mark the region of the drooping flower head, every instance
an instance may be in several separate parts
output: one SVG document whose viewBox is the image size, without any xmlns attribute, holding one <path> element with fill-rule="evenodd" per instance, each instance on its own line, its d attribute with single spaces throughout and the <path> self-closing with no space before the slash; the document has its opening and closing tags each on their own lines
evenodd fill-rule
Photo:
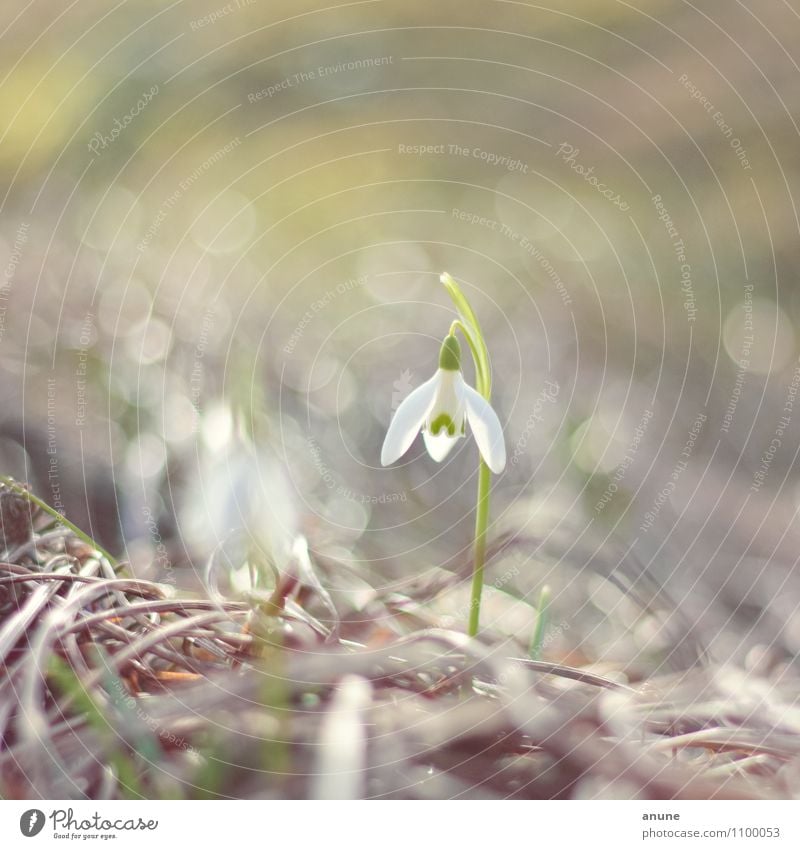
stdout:
<svg viewBox="0 0 800 849">
<path fill-rule="evenodd" d="M 408 450 L 421 429 L 428 454 L 439 463 L 445 458 L 458 440 L 466 435 L 466 422 L 470 425 L 482 457 L 491 471 L 498 475 L 503 469 L 507 460 L 501 424 L 490 404 L 474 389 L 465 382 L 461 369 L 461 350 L 457 338 L 452 333 L 444 339 L 440 350 L 438 371 L 431 378 L 408 395 L 397 409 L 386 434 L 381 453 L 381 464 L 386 466 L 394 462 Z"/>
</svg>

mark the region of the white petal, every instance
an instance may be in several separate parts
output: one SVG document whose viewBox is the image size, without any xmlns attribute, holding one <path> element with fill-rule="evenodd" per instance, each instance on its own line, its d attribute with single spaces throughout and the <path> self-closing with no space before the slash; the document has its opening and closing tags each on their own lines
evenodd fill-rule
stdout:
<svg viewBox="0 0 800 849">
<path fill-rule="evenodd" d="M 469 424 L 475 436 L 481 455 L 493 473 L 498 474 L 505 468 L 506 459 L 506 451 L 501 424 L 494 410 L 476 390 L 464 383 L 462 389 Z"/>
<path fill-rule="evenodd" d="M 441 413 L 446 413 L 455 421 L 457 415 L 463 408 L 460 387 L 463 383 L 463 377 L 460 371 L 440 369 L 436 373 L 439 379 L 434 404 L 428 414 L 433 419 Z"/>
<path fill-rule="evenodd" d="M 446 457 L 461 435 L 460 433 L 456 436 L 450 436 L 444 430 L 435 436 L 425 429 L 423 433 L 424 442 L 429 455 L 437 462 L 441 462 Z"/>
<path fill-rule="evenodd" d="M 386 466 L 394 462 L 406 452 L 414 440 L 422 425 L 430 408 L 434 401 L 439 381 L 438 371 L 434 376 L 410 393 L 402 402 L 395 412 L 383 443 L 381 454 L 381 464 Z"/>
</svg>

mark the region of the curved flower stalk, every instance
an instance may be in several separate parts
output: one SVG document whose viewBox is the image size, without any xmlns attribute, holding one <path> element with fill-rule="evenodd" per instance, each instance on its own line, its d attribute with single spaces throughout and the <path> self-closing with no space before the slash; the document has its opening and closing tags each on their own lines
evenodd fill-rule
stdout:
<svg viewBox="0 0 800 849">
<path fill-rule="evenodd" d="M 473 578 L 468 632 L 472 637 L 478 633 L 483 582 L 491 480 L 491 472 L 498 474 L 505 468 L 506 452 L 501 423 L 490 404 L 491 378 L 488 351 L 477 319 L 468 301 L 450 275 L 444 272 L 440 278 L 458 311 L 460 319 L 453 322 L 440 350 L 439 367 L 433 376 L 410 394 L 397 409 L 385 437 L 381 453 L 381 465 L 389 465 L 405 454 L 421 430 L 428 454 L 439 463 L 448 455 L 458 440 L 466 436 L 468 423 L 474 436 L 480 453 L 477 496 Z M 466 384 L 461 369 L 461 348 L 455 334 L 458 330 L 465 337 L 474 360 L 477 390 Z"/>
</svg>

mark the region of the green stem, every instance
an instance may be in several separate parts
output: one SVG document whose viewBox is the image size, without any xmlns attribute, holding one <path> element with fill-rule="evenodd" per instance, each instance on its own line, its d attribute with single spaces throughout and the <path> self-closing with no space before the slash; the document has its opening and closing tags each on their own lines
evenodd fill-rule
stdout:
<svg viewBox="0 0 800 849">
<path fill-rule="evenodd" d="M 480 611 L 484 574 L 487 529 L 489 516 L 491 477 L 491 471 L 482 458 L 479 465 L 474 550 L 474 560 L 468 630 L 468 635 L 472 637 L 478 635 L 480 620 Z"/>
<path fill-rule="evenodd" d="M 465 334 L 472 353 L 476 368 L 476 388 L 486 400 L 490 402 L 491 388 L 491 376 L 488 351 L 478 320 L 466 297 L 451 276 L 445 272 L 440 277 L 441 281 L 454 303 L 461 317 L 463 323 L 459 323 L 461 328 L 467 327 Z"/>
<path fill-rule="evenodd" d="M 482 354 L 480 349 L 473 338 L 473 334 L 469 327 L 460 320 L 454 320 L 451 324 L 449 335 L 455 335 L 456 330 L 460 331 L 466 340 L 469 348 L 472 355 L 476 370 L 476 386 L 479 392 L 485 397 L 487 397 L 483 390 L 489 377 L 483 373 Z"/>
<path fill-rule="evenodd" d="M 474 361 L 476 376 L 476 389 L 487 402 L 491 403 L 491 372 L 488 351 L 477 317 L 467 299 L 453 278 L 445 272 L 441 275 L 440 279 L 454 303 L 461 319 L 452 323 L 450 333 L 453 334 L 456 329 L 460 330 L 467 341 Z M 491 471 L 481 457 L 479 464 L 474 545 L 474 558 L 468 630 L 468 636 L 477 636 L 480 625 L 480 610 L 484 577 L 487 532 L 489 517 L 491 482 Z"/>
<path fill-rule="evenodd" d="M 548 623 L 549 616 L 550 588 L 546 585 L 541 588 L 538 602 L 536 623 L 534 632 L 529 649 L 529 655 L 532 660 L 539 660 L 541 653 Z"/>
<path fill-rule="evenodd" d="M 102 547 L 93 539 L 60 513 L 20 484 L 8 476 L 0 475 L 0 481 L 19 495 L 35 505 L 71 531 L 79 538 L 93 549 L 100 553 L 113 567 L 117 567 L 117 561 Z"/>
</svg>

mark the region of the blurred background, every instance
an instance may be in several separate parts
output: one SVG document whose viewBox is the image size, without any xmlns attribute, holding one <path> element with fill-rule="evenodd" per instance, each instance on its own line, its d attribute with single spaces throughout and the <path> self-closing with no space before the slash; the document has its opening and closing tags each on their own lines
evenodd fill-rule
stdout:
<svg viewBox="0 0 800 849">
<path fill-rule="evenodd" d="M 544 582 L 554 588 L 552 657 L 627 664 L 673 662 L 674 634 L 692 634 L 710 656 L 758 665 L 790 662 L 800 649 L 798 546 L 800 388 L 797 195 L 800 13 L 791 4 L 574 1 L 541 5 L 510 0 L 473 3 L 372 0 L 335 4 L 254 0 L 69 4 L 7 0 L 0 14 L 0 471 L 17 477 L 146 576 L 198 588 L 205 565 L 244 530 L 267 542 L 279 562 L 296 534 L 305 534 L 316 556 L 346 562 L 366 586 L 391 591 L 469 569 L 477 451 L 468 437 L 442 466 L 426 457 L 419 441 L 392 469 L 380 468 L 380 446 L 394 407 L 430 374 L 453 311 L 437 277 L 446 269 L 460 282 L 480 317 L 494 360 L 494 402 L 505 428 L 510 464 L 495 481 L 486 625 L 525 641 L 534 623 L 531 606 Z M 435 616 L 460 622 L 465 596 L 459 590 L 431 603 Z"/>
</svg>

